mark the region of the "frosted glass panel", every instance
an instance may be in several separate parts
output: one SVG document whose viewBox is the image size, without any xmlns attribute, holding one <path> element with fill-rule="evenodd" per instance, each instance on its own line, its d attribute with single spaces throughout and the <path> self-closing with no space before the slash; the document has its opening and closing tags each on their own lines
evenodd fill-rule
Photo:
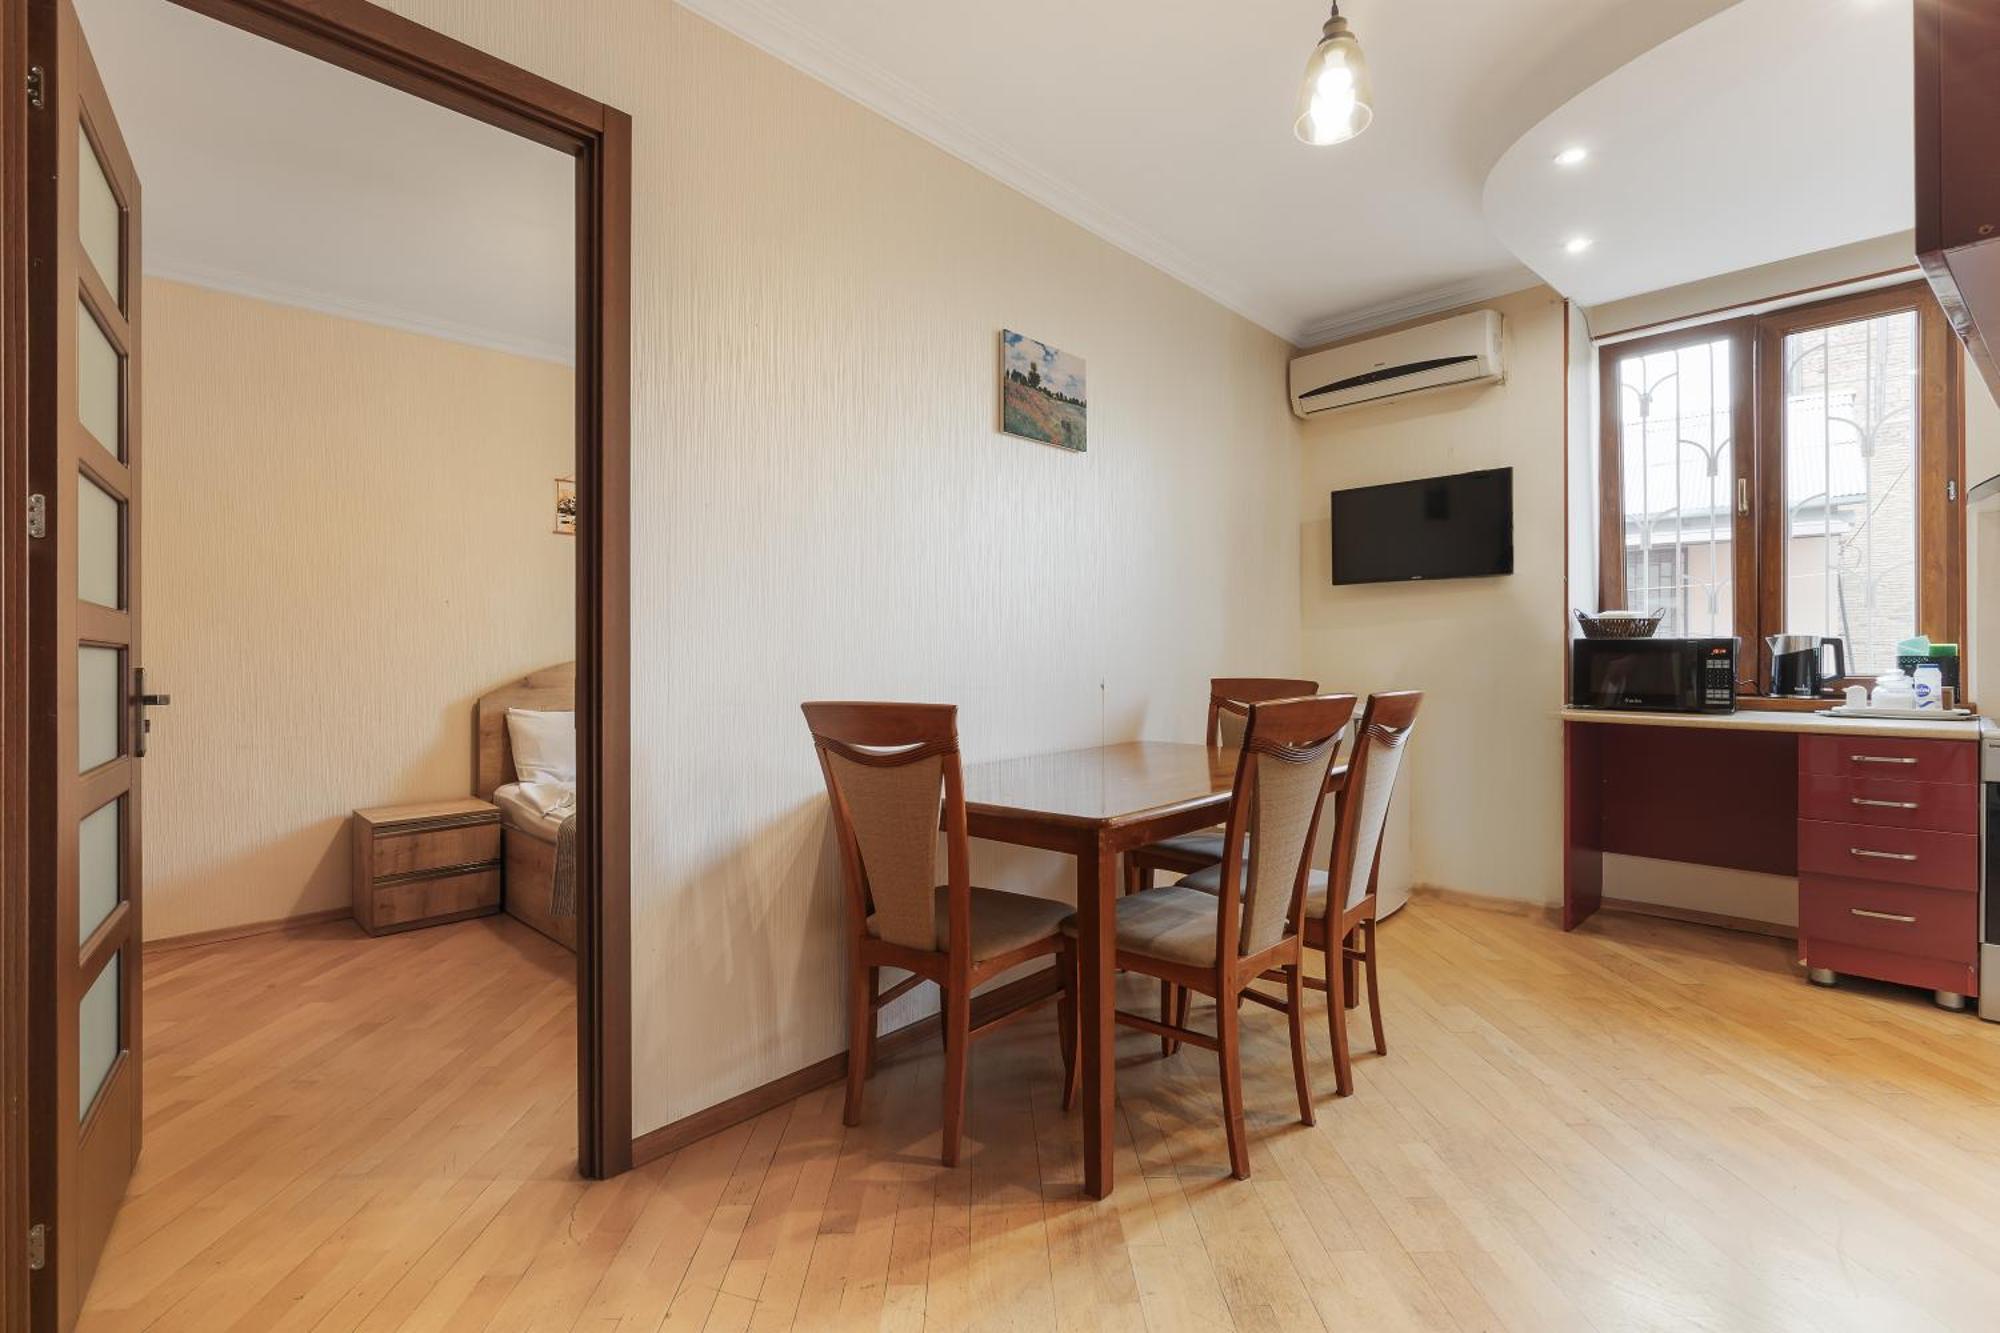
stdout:
<svg viewBox="0 0 2000 1333">
<path fill-rule="evenodd" d="M 79 211 L 78 223 L 81 243 L 98 275 L 115 300 L 123 301 L 120 264 L 120 208 L 87 135 L 80 134 Z"/>
<path fill-rule="evenodd" d="M 114 609 L 120 608 L 120 507 L 118 501 L 86 476 L 79 476 L 77 524 L 78 558 L 78 596 L 83 600 Z"/>
<path fill-rule="evenodd" d="M 120 725 L 124 703 L 120 649 L 84 646 L 78 649 L 78 730 L 79 772 L 87 771 L 117 757 L 119 753 Z"/>
<path fill-rule="evenodd" d="M 124 456 L 123 440 L 120 432 L 121 369 L 119 356 L 86 306 L 78 302 L 78 414 L 82 425 L 108 451 L 122 460 Z"/>
<path fill-rule="evenodd" d="M 119 903 L 122 859 L 120 833 L 122 802 L 120 798 L 104 805 L 81 821 L 79 832 L 78 874 L 79 915 L 78 944 L 83 944 Z"/>
<path fill-rule="evenodd" d="M 120 1028 L 121 1005 L 120 1000 L 121 955 L 114 954 L 80 1003 L 78 1016 L 79 1122 L 85 1118 L 122 1047 Z"/>
</svg>

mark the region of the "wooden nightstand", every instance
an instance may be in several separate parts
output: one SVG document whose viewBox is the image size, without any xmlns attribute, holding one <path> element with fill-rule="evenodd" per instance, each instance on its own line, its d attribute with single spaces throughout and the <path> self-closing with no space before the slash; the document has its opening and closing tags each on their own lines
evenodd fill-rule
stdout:
<svg viewBox="0 0 2000 1333">
<path fill-rule="evenodd" d="M 352 872 L 353 916 L 364 931 L 376 935 L 495 913 L 500 909 L 502 884 L 500 812 L 483 800 L 467 799 L 357 810 L 353 817 Z"/>
</svg>

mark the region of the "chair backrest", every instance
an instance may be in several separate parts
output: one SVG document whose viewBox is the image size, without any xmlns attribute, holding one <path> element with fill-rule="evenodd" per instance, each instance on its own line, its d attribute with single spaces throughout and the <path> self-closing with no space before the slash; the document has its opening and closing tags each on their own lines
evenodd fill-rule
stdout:
<svg viewBox="0 0 2000 1333">
<path fill-rule="evenodd" d="M 1318 682 L 1310 680 L 1279 678 L 1212 678 L 1207 721 L 1207 743 L 1212 746 L 1241 747 L 1249 706 L 1255 703 L 1312 696 L 1318 693 Z"/>
<path fill-rule="evenodd" d="M 1218 931 L 1218 956 L 1255 953 L 1273 946 L 1296 928 L 1330 767 L 1357 702 L 1353 695 L 1329 695 L 1250 704 L 1225 833 Z"/>
<path fill-rule="evenodd" d="M 970 879 L 966 819 L 955 705 L 853 702 L 809 702 L 802 705 L 822 767 L 841 856 L 851 928 L 863 933 L 872 915 L 875 935 L 886 942 L 928 952 L 947 951 L 965 957 L 969 945 Z M 936 846 L 941 807 L 948 845 L 949 937 L 938 940 L 935 914 Z"/>
<path fill-rule="evenodd" d="M 1404 691 L 1370 695 L 1364 710 L 1340 802 L 1329 870 L 1328 912 L 1330 916 L 1354 907 L 1374 892 L 1386 817 L 1411 732 L 1424 695 L 1419 691 Z"/>
</svg>

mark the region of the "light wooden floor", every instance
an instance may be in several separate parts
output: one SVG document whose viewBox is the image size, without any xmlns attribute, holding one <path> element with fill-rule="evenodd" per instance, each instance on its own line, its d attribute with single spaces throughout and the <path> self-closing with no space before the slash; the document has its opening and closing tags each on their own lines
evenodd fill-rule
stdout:
<svg viewBox="0 0 2000 1333">
<path fill-rule="evenodd" d="M 842 1131 L 836 1090 L 814 1094 L 610 1183 L 574 1180 L 567 956 L 510 923 L 479 922 L 371 942 L 338 927 L 154 958 L 148 980 L 148 1148 L 92 1297 L 86 1329 L 1059 1329 L 1966 1330 L 2000 1328 L 2000 1030 L 1886 987 L 1815 991 L 1792 974 L 1782 942 L 1614 916 L 1567 937 L 1539 919 L 1424 899 L 1382 928 L 1391 1057 L 1359 1061 L 1357 1096 L 1334 1101 L 1322 1009 L 1314 996 L 1319 1127 L 1297 1126 L 1279 1015 L 1246 1010 L 1254 1180 L 1228 1181 L 1211 1057 L 1192 1048 L 1163 1063 L 1151 1037 L 1123 1035 L 1118 1191 L 1102 1205 L 1078 1197 L 1078 1123 L 1058 1110 L 1053 1021 L 1030 1020 L 975 1048 L 966 1166 L 952 1173 L 934 1166 L 938 1058 L 930 1053 L 884 1064 L 859 1131 Z"/>
</svg>

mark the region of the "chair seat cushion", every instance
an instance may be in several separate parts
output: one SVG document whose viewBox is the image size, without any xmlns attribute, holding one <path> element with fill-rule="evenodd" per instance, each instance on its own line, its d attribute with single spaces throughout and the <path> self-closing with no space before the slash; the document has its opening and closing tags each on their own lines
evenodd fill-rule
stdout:
<svg viewBox="0 0 2000 1333">
<path fill-rule="evenodd" d="M 1204 859 L 1212 863 L 1219 863 L 1223 855 L 1224 833 L 1203 831 L 1162 839 L 1139 848 L 1136 855 L 1163 854 L 1189 860 Z"/>
<path fill-rule="evenodd" d="M 1323 917 L 1326 913 L 1329 894 L 1329 878 L 1326 870 L 1314 869 L 1309 872 L 1305 899 L 1304 914 L 1307 919 Z M 1219 893 L 1221 866 L 1219 862 L 1215 865 L 1181 878 L 1174 887 L 1193 889 L 1208 895 Z"/>
<path fill-rule="evenodd" d="M 1007 891 L 974 886 L 970 890 L 971 959 L 976 962 L 996 957 L 1027 945 L 1056 936 L 1063 921 L 1075 909 L 1068 903 Z M 938 886 L 935 891 L 935 920 L 940 952 L 948 944 L 949 924 L 949 886 Z M 867 923 L 871 934 L 877 933 L 873 915 Z"/>
<path fill-rule="evenodd" d="M 1217 904 L 1215 894 L 1173 886 L 1119 898 L 1115 903 L 1117 950 L 1193 966 L 1212 966 L 1216 964 Z M 1079 922 L 1073 915 L 1062 923 L 1063 932 L 1075 937 Z"/>
</svg>

